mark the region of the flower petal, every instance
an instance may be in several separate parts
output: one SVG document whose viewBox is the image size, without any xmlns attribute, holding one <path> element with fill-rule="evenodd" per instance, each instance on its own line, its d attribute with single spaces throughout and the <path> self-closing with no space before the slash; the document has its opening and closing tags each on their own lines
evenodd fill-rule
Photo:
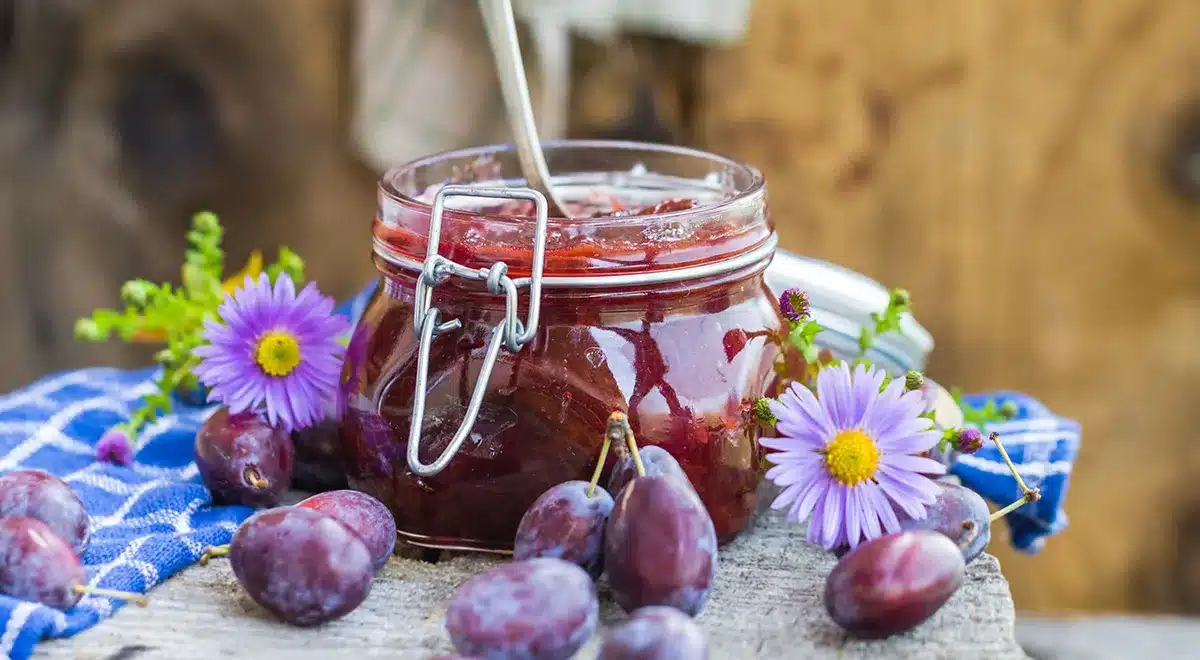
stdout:
<svg viewBox="0 0 1200 660">
<path fill-rule="evenodd" d="M 914 454 L 927 451 L 936 445 L 942 434 L 935 430 L 930 430 L 928 418 L 919 418 L 902 424 L 896 429 L 883 435 L 875 436 L 876 443 L 884 453 L 901 454 Z"/>
<path fill-rule="evenodd" d="M 850 371 L 844 362 L 836 366 L 821 369 L 817 376 L 817 398 L 828 415 L 834 428 L 838 430 L 845 430 L 852 427 L 849 417 L 849 392 L 851 388 Z"/>
<path fill-rule="evenodd" d="M 816 472 L 820 470 L 819 465 L 814 462 L 810 464 L 790 465 L 779 465 L 770 469 L 766 476 L 777 486 L 782 488 L 798 483 L 806 483 L 812 481 Z"/>
<path fill-rule="evenodd" d="M 865 523 L 863 527 L 864 536 L 868 540 L 876 538 L 881 535 L 880 522 L 881 511 L 880 507 L 882 495 L 877 484 L 867 481 L 860 485 L 859 489 L 860 501 L 865 513 Z M 883 497 L 882 502 L 885 508 L 890 511 L 890 505 Z"/>
<path fill-rule="evenodd" d="M 800 494 L 789 512 L 788 517 L 798 523 L 802 523 L 814 514 L 815 508 L 822 495 L 829 489 L 829 481 L 822 475 L 818 475 L 810 484 L 808 488 Z M 810 527 L 815 523 L 810 522 Z"/>
<path fill-rule="evenodd" d="M 858 364 L 852 376 L 852 389 L 850 393 L 850 427 L 861 428 L 866 415 L 873 406 L 878 396 L 880 386 L 886 374 L 883 370 L 874 368 L 869 369 L 864 365 Z"/>
<path fill-rule="evenodd" d="M 862 533 L 862 526 L 864 522 L 859 489 L 855 488 L 846 489 L 845 516 L 845 532 L 848 543 L 851 548 L 855 548 Z"/>
<path fill-rule="evenodd" d="M 879 484 L 865 484 L 864 492 L 870 503 L 871 510 L 875 512 L 875 527 L 871 530 L 876 536 L 871 536 L 872 540 L 883 533 L 894 534 L 900 531 L 900 523 L 890 501 Z M 881 531 L 879 522 L 884 525 Z"/>
<path fill-rule="evenodd" d="M 844 524 L 845 493 L 847 488 L 839 483 L 831 486 L 825 502 L 825 509 L 822 530 L 822 536 L 823 544 L 826 550 L 832 550 L 836 545 L 839 533 Z"/>
<path fill-rule="evenodd" d="M 816 498 L 815 498 L 811 508 L 811 516 L 808 521 L 808 529 L 807 538 L 811 543 L 822 545 L 822 532 L 827 514 L 827 501 L 831 495 L 831 487 L 827 487 L 816 490 Z M 802 520 L 803 518 L 796 517 L 797 520 Z"/>
<path fill-rule="evenodd" d="M 945 473 L 946 469 L 944 464 L 929 458 L 917 456 L 898 454 L 884 454 L 880 459 L 883 464 L 916 473 L 940 475 Z"/>
<path fill-rule="evenodd" d="M 783 489 L 770 505 L 773 510 L 781 510 L 789 507 L 802 495 L 806 488 L 810 487 L 811 483 L 795 483 Z"/>
</svg>

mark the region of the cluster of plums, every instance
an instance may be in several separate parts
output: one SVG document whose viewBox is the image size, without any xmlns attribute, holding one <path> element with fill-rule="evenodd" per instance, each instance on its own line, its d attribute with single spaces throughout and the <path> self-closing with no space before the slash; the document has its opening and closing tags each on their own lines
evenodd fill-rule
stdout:
<svg viewBox="0 0 1200 660">
<path fill-rule="evenodd" d="M 691 618 L 702 609 L 713 587 L 718 562 L 716 534 L 711 518 L 679 464 L 666 450 L 650 446 L 619 458 L 606 489 L 585 481 L 569 481 L 550 488 L 531 505 L 520 523 L 514 545 L 514 560 L 470 579 L 458 588 L 446 612 L 446 628 L 460 657 L 562 659 L 571 658 L 596 630 L 599 605 L 594 581 L 605 573 L 615 601 L 632 617 L 607 633 L 601 646 L 600 659 L 667 658 L 694 660 L 708 657 L 708 640 Z"/>
<path fill-rule="evenodd" d="M 308 627 L 338 618 L 358 607 L 366 599 L 374 578 L 393 551 L 396 540 L 395 520 L 384 504 L 367 494 L 345 489 L 325 490 L 293 506 L 276 507 L 289 485 L 318 490 L 339 483 L 328 467 L 311 466 L 303 483 L 296 483 L 293 457 L 305 445 L 313 456 L 335 457 L 337 435 L 328 428 L 315 427 L 293 437 L 251 413 L 231 414 L 221 407 L 208 418 L 197 434 L 195 448 L 198 471 L 217 502 L 263 508 L 243 522 L 227 547 L 209 549 L 208 556 L 228 555 L 235 577 L 252 599 L 287 623 Z"/>
<path fill-rule="evenodd" d="M 605 488 L 588 481 L 567 481 L 546 491 L 527 510 L 515 535 L 513 560 L 464 582 L 447 609 L 446 626 L 455 648 L 465 657 L 556 659 L 571 657 L 595 632 L 599 607 L 595 581 L 605 574 L 614 599 L 632 618 L 610 631 L 602 645 L 601 659 L 645 657 L 707 658 L 707 639 L 690 618 L 702 609 L 713 587 L 718 562 L 717 543 L 712 520 L 677 461 L 663 448 L 649 446 L 620 455 Z M 344 616 L 366 599 L 372 580 L 395 546 L 395 522 L 387 508 L 375 498 L 354 491 L 336 490 L 315 495 L 295 506 L 260 510 L 237 530 L 227 551 L 239 582 L 256 602 L 291 624 L 312 625 Z M 921 521 L 900 516 L 902 532 L 879 537 L 841 555 L 826 581 L 825 605 L 834 622 L 858 637 L 882 637 L 909 630 L 933 615 L 962 585 L 966 564 L 982 553 L 990 537 L 989 509 L 977 493 L 953 483 L 938 481 L 940 495 Z M 220 408 L 197 434 L 196 453 L 201 475 L 219 502 L 271 508 L 292 482 L 293 437 L 271 427 L 257 415 L 232 415 Z"/>
<path fill-rule="evenodd" d="M 142 596 L 87 587 L 81 555 L 87 545 L 89 529 L 88 515 L 78 494 L 59 478 L 39 470 L 23 470 L 9 473 L 0 478 L 0 593 L 62 610 L 72 608 L 86 592 L 144 602 Z"/>
</svg>

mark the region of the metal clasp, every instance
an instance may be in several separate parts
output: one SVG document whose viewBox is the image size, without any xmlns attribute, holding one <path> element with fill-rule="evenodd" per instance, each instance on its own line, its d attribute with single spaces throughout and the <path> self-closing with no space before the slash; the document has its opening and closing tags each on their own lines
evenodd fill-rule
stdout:
<svg viewBox="0 0 1200 660">
<path fill-rule="evenodd" d="M 440 473 L 455 455 L 469 434 L 478 415 L 489 379 L 502 345 L 510 352 L 516 353 L 536 335 L 539 313 L 548 219 L 546 198 L 539 191 L 523 188 L 482 188 L 448 184 L 440 189 L 435 198 L 431 213 L 426 257 L 415 288 L 414 326 L 419 338 L 417 367 L 407 451 L 407 463 L 416 475 L 427 477 Z M 431 345 L 436 336 L 462 328 L 459 318 L 441 322 L 439 309 L 432 305 L 432 289 L 452 276 L 485 282 L 490 293 L 505 296 L 505 317 L 493 330 L 476 383 L 461 424 L 449 444 L 437 459 L 427 464 L 421 462 L 419 452 L 425 405 Z M 507 264 L 501 261 L 488 268 L 470 269 L 438 254 L 442 218 L 447 198 L 466 197 L 523 200 L 531 201 L 535 205 L 536 221 L 530 276 L 517 282 L 507 276 Z M 518 316 L 518 287 L 529 286 L 529 308 L 524 323 Z"/>
</svg>

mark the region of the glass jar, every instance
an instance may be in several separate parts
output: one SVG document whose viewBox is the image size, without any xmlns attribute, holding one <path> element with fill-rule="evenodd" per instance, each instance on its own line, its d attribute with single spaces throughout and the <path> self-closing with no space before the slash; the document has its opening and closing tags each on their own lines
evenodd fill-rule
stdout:
<svg viewBox="0 0 1200 660">
<path fill-rule="evenodd" d="M 682 148 L 630 143 L 566 141 L 544 145 L 557 192 L 571 202 L 573 219 L 548 218 L 540 230 L 529 191 L 524 200 L 481 198 L 484 190 L 524 185 L 515 149 L 486 147 L 440 154 L 394 169 L 382 178 L 374 227 L 375 263 L 383 277 L 350 340 L 340 399 L 350 485 L 384 501 L 395 515 L 400 539 L 419 546 L 508 552 L 524 510 L 545 490 L 566 480 L 589 479 L 599 455 L 606 421 L 612 411 L 626 411 L 640 446 L 660 445 L 677 459 L 711 513 L 720 539 L 728 542 L 744 528 L 754 511 L 761 459 L 751 407 L 771 387 L 782 319 L 762 276 L 778 241 L 766 211 L 765 184 L 757 170 L 720 157 Z M 432 234 L 437 266 L 425 267 Z M 610 454 L 604 479 L 616 459 Z"/>
</svg>

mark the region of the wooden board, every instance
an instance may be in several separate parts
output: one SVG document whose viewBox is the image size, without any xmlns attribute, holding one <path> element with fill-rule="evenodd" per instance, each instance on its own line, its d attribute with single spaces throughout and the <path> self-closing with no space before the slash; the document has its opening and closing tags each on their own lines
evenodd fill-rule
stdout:
<svg viewBox="0 0 1200 660">
<path fill-rule="evenodd" d="M 451 649 L 443 626 L 444 608 L 457 584 L 498 561 L 479 555 L 458 555 L 433 564 L 395 556 L 377 578 L 368 601 L 346 618 L 315 629 L 298 629 L 278 623 L 242 592 L 224 559 L 188 569 L 150 592 L 150 607 L 125 606 L 113 619 L 71 639 L 42 643 L 35 658 L 84 660 L 118 658 L 123 660 L 237 658 L 357 658 L 362 657 L 425 658 Z M 782 523 L 772 514 L 722 553 L 717 585 L 699 620 L 709 635 L 713 659 L 936 658 L 1003 660 L 1025 658 L 1013 638 L 1014 613 L 1006 582 L 995 559 L 985 554 L 970 566 L 964 586 L 931 620 L 907 634 L 876 642 L 851 641 L 830 621 L 822 604 L 824 577 L 833 563 L 832 557 L 801 541 L 803 529 Z M 602 623 L 608 625 L 624 617 L 601 585 Z M 598 635 L 576 657 L 595 658 Z"/>
</svg>

